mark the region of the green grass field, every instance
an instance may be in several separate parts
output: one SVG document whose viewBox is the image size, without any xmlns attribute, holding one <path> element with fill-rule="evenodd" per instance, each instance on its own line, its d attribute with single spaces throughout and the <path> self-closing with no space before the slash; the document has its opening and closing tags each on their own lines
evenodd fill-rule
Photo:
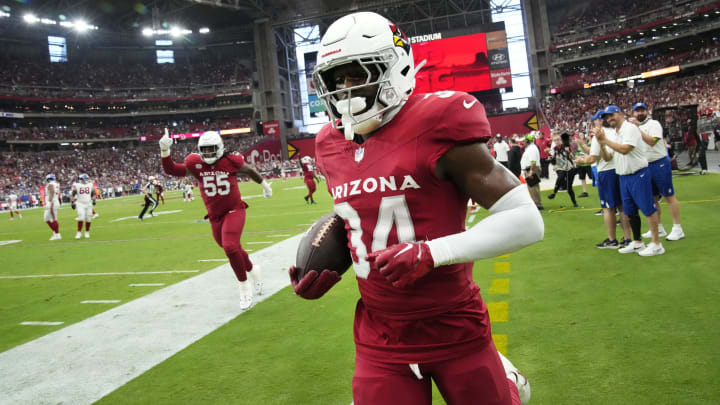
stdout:
<svg viewBox="0 0 720 405">
<path fill-rule="evenodd" d="M 648 258 L 593 247 L 605 237 L 601 217 L 592 215 L 599 205 L 596 192 L 579 201 L 583 208 L 567 209 L 569 198 L 562 193 L 554 200 L 544 200 L 545 240 L 517 253 L 475 263 L 475 278 L 490 309 L 497 346 L 530 378 L 533 394 L 530 404 L 720 404 L 720 310 L 718 304 L 718 211 L 720 207 L 720 175 L 675 178 L 686 240 L 665 243 L 666 255 Z M 0 353 L 164 287 L 128 287 L 132 283 L 177 283 L 220 265 L 216 262 L 197 262 L 202 259 L 219 259 L 225 256 L 210 236 L 209 223 L 199 221 L 206 213 L 200 200 L 184 204 L 176 191 L 156 211 L 183 211 L 145 219 L 112 220 L 139 214 L 141 197 L 134 197 L 98 202 L 99 217 L 92 222 L 91 239 L 75 240 L 75 213 L 65 204 L 59 212 L 62 241 L 48 241 L 52 231 L 42 222 L 42 210 L 25 210 L 23 220 L 8 221 L 8 213 L 0 214 L 0 240 L 23 240 L 0 248 Z M 354 357 L 352 334 L 353 311 L 359 295 L 351 272 L 321 300 L 306 301 L 296 297 L 288 287 L 101 399 L 106 404 L 145 403 L 350 404 Z M 301 180 L 273 183 L 273 199 L 251 198 L 243 239 L 244 247 L 256 251 L 268 245 L 248 243 L 277 241 L 272 234 L 301 234 L 311 222 L 333 209 L 323 184 L 319 185 L 318 205 L 305 206 Z M 20 278 L 6 276 L 163 271 L 198 270 L 192 273 Z M 63 321 L 62 326 L 20 326 L 22 321 Z M 240 184 L 244 197 L 262 193 L 256 184 Z M 119 304 L 79 304 L 84 300 L 121 299 Z M 662 220 L 669 231 L 671 218 L 666 208 Z M 476 214 L 471 223 L 479 221 L 485 214 Z M 434 403 L 444 403 L 436 391 Z"/>
</svg>

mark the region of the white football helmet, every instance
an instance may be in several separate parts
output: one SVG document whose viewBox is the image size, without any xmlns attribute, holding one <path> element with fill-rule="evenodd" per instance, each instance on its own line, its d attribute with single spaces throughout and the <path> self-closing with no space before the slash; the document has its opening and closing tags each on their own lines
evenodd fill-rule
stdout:
<svg viewBox="0 0 720 405">
<path fill-rule="evenodd" d="M 415 68 L 409 39 L 393 23 L 381 15 L 370 12 L 358 12 L 340 18 L 329 27 L 322 39 L 313 76 L 313 82 L 319 97 L 327 108 L 334 128 L 344 128 L 346 140 L 353 139 L 354 133 L 367 134 L 388 122 L 395 114 L 411 93 L 415 86 L 415 74 L 422 64 Z M 332 71 L 336 68 L 347 64 L 356 64 L 364 70 L 366 75 L 365 83 L 346 88 L 335 83 Z M 365 96 L 357 97 L 358 90 L 367 89 L 377 85 L 374 97 Z"/>
<path fill-rule="evenodd" d="M 150 176 L 149 175 L 148 180 L 150 183 L 154 183 L 155 182 L 155 178 L 154 176 Z"/>
<path fill-rule="evenodd" d="M 200 137 L 198 143 L 198 149 L 202 160 L 208 164 L 213 164 L 224 155 L 224 145 L 221 137 L 217 131 L 206 131 Z"/>
<path fill-rule="evenodd" d="M 301 163 L 308 164 L 312 164 L 312 158 L 309 156 L 305 156 L 301 158 Z"/>
</svg>

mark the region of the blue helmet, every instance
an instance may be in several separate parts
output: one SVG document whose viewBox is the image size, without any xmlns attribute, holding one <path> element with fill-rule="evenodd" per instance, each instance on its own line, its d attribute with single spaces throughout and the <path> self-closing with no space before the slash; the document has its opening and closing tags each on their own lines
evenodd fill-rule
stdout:
<svg viewBox="0 0 720 405">
<path fill-rule="evenodd" d="M 84 173 L 83 173 L 79 175 L 79 179 L 82 181 L 87 180 L 89 178 L 88 174 Z"/>
<path fill-rule="evenodd" d="M 53 174 L 48 174 L 46 177 L 46 182 L 48 182 L 55 181 L 56 179 L 55 175 Z"/>
</svg>

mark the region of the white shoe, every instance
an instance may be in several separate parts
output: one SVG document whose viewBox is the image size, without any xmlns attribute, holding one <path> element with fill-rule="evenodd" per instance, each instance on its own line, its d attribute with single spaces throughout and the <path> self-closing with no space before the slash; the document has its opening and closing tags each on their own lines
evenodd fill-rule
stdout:
<svg viewBox="0 0 720 405">
<path fill-rule="evenodd" d="M 645 249 L 645 245 L 643 242 L 633 241 L 626 246 L 626 247 L 618 249 L 618 252 L 622 254 L 629 253 L 636 253 L 644 249 Z"/>
<path fill-rule="evenodd" d="M 261 274 L 261 270 L 259 265 L 254 265 L 253 270 L 247 273 L 249 277 L 253 283 L 254 290 L 257 295 L 262 295 L 263 285 Z"/>
<path fill-rule="evenodd" d="M 658 227 L 658 236 L 660 237 L 664 237 L 668 235 L 662 224 L 659 224 Z M 652 234 L 650 230 L 642 234 L 642 237 L 645 238 L 651 238 L 652 236 Z"/>
<path fill-rule="evenodd" d="M 249 309 L 253 304 L 253 288 L 250 282 L 246 281 L 240 283 L 239 289 L 240 293 L 240 309 L 245 310 Z"/>
<path fill-rule="evenodd" d="M 638 252 L 639 255 L 647 257 L 648 256 L 653 256 L 660 255 L 665 253 L 665 249 L 663 248 L 662 244 L 659 244 L 649 243 L 646 248 Z"/>
<path fill-rule="evenodd" d="M 60 240 L 61 238 L 61 237 L 60 233 L 54 233 L 49 240 L 51 241 L 56 240 Z"/>
<path fill-rule="evenodd" d="M 100 214 L 96 213 L 94 215 L 93 213 L 92 219 L 94 219 L 100 216 L 98 215 Z"/>
<path fill-rule="evenodd" d="M 85 239 L 86 238 L 90 238 L 90 235 L 88 231 L 87 230 L 84 234 Z"/>
<path fill-rule="evenodd" d="M 75 236 L 75 239 L 81 239 L 82 235 L 82 232 L 78 231 Z"/>
<path fill-rule="evenodd" d="M 18 212 L 19 219 L 22 219 L 23 218 L 21 214 L 19 213 Z"/>
<path fill-rule="evenodd" d="M 666 240 L 670 241 L 674 241 L 682 239 L 686 236 L 685 235 L 682 229 L 682 228 L 674 226 L 670 233 L 667 237 Z"/>
<path fill-rule="evenodd" d="M 518 390 L 519 395 L 522 405 L 528 404 L 531 396 L 531 390 L 529 382 L 527 378 L 522 374 L 518 370 L 508 359 L 499 352 L 498 353 L 501 360 L 506 373 L 507 378 L 515 384 Z"/>
<path fill-rule="evenodd" d="M 10 217 L 9 220 L 13 221 L 14 219 L 14 217 Z"/>
</svg>

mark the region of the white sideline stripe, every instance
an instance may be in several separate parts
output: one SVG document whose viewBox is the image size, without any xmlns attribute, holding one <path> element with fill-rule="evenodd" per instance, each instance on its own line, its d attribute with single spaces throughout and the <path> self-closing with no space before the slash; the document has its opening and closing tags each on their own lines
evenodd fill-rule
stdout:
<svg viewBox="0 0 720 405">
<path fill-rule="evenodd" d="M 31 326 L 54 326 L 63 324 L 65 322 L 50 322 L 30 321 L 24 321 L 26 322 L 21 322 L 20 325 Z"/>
<path fill-rule="evenodd" d="M 22 240 L 6 240 L 4 241 L 0 241 L 0 246 L 2 246 L 17 243 L 22 242 Z"/>
<path fill-rule="evenodd" d="M 246 242 L 246 244 L 272 244 L 276 242 L 268 241 L 260 241 L 258 242 Z"/>
<path fill-rule="evenodd" d="M 0 276 L 0 279 L 11 279 L 34 278 L 64 277 L 89 276 L 97 276 L 120 275 L 131 275 L 154 274 L 161 274 L 184 273 L 196 273 L 200 270 L 173 270 L 171 271 L 159 271 L 137 272 L 120 272 L 98 273 L 72 273 L 64 274 L 42 275 L 24 275 L 4 276 Z"/>
<path fill-rule="evenodd" d="M 199 262 L 226 262 L 229 260 L 226 258 L 222 259 L 201 259 L 197 261 Z"/>
<path fill-rule="evenodd" d="M 285 188 L 282 189 L 284 190 L 289 190 L 302 189 L 306 189 L 306 186 L 304 185 L 302 186 L 297 186 Z"/>
<path fill-rule="evenodd" d="M 77 405 L 93 403 L 240 315 L 237 282 L 227 263 L 214 269 L 158 290 L 140 298 L 123 304 L 85 320 L 68 326 L 0 354 L 0 404 L 24 404 L 63 403 Z M 294 254 L 302 235 L 300 234 L 263 249 L 250 256 L 252 261 L 263 268 L 264 294 L 255 298 L 258 303 L 290 284 L 285 270 L 294 263 Z"/>
<path fill-rule="evenodd" d="M 166 284 L 164 283 L 137 283 L 135 284 L 129 284 L 128 286 L 132 287 L 136 287 L 155 286 L 163 286 Z"/>
<path fill-rule="evenodd" d="M 81 301 L 81 304 L 101 304 L 118 303 L 122 301 L 120 300 L 84 300 L 86 301 Z"/>
<path fill-rule="evenodd" d="M 278 234 L 274 235 L 268 235 L 268 237 L 272 238 L 276 238 L 285 237 L 292 236 L 289 234 Z"/>
</svg>

